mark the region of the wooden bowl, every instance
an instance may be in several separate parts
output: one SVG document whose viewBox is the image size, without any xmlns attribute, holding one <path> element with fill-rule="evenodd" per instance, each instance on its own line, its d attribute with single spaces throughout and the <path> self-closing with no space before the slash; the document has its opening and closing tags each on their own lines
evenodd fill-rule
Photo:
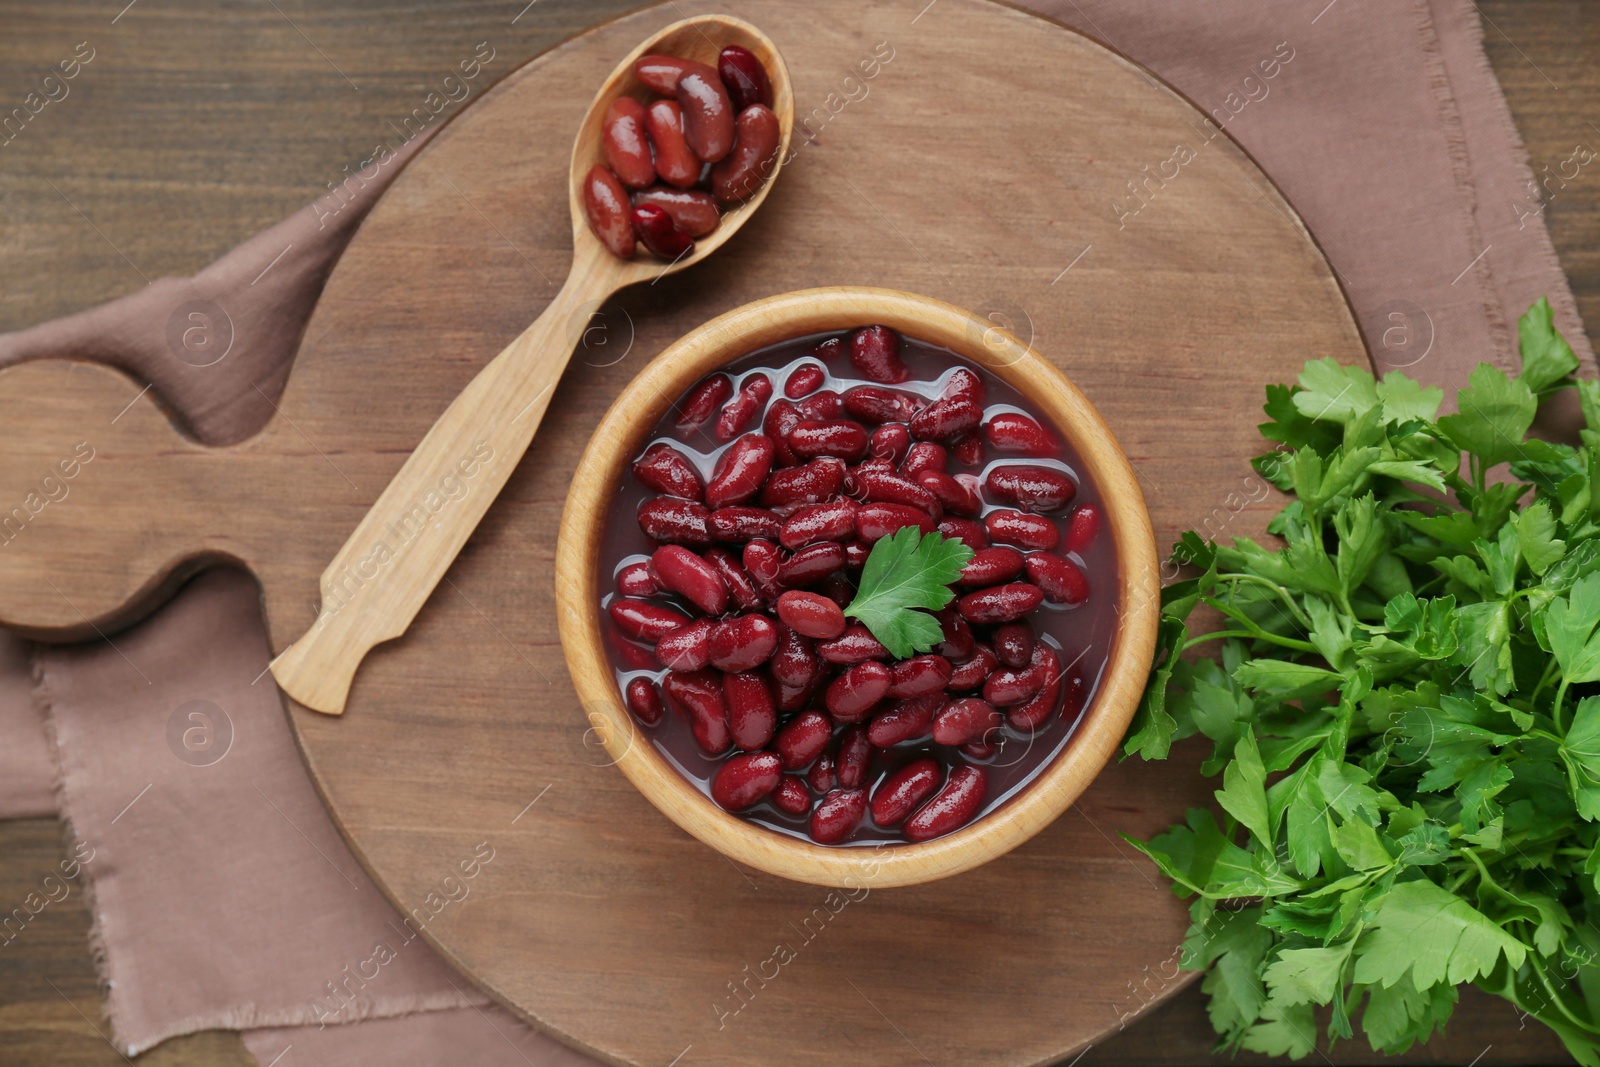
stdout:
<svg viewBox="0 0 1600 1067">
<path fill-rule="evenodd" d="M 896 886 L 927 882 L 971 869 L 1013 849 L 1052 822 L 1083 792 L 1117 749 L 1139 702 L 1151 663 L 1159 613 L 1158 561 L 1149 516 L 1133 471 L 1109 430 L 1085 397 L 1056 367 L 992 322 L 942 302 L 893 290 L 839 287 L 795 291 L 746 304 L 691 331 L 649 363 L 619 395 L 597 427 L 575 471 L 561 520 L 555 561 L 558 626 L 571 678 L 592 726 L 618 767 L 651 802 L 681 828 L 735 861 L 781 877 L 826 886 Z M 955 833 L 926 842 L 825 846 L 777 833 L 724 811 L 672 766 L 637 728 L 615 681 L 601 629 L 599 553 L 604 525 L 621 478 L 655 423 L 698 379 L 764 346 L 806 334 L 843 330 L 880 323 L 906 335 L 953 350 L 990 370 L 1025 396 L 1075 450 L 1103 497 L 1106 527 L 1116 544 L 1119 623 L 1100 690 L 1064 750 L 1017 796 Z"/>
</svg>

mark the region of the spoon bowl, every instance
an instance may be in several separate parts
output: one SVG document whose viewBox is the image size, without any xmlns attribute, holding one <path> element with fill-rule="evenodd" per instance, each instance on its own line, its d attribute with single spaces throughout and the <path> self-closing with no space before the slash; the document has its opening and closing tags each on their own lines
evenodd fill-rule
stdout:
<svg viewBox="0 0 1600 1067">
<path fill-rule="evenodd" d="M 788 153 L 791 141 L 794 102 L 789 72 L 777 48 L 767 36 L 749 22 L 727 15 L 703 15 L 675 22 L 642 43 L 618 64 L 597 92 L 575 140 L 569 174 L 569 201 L 576 252 L 604 256 L 623 279 L 615 288 L 679 271 L 706 258 L 730 239 L 766 198 Z M 614 101 L 627 95 L 646 105 L 655 96 L 638 81 L 633 72 L 635 61 L 648 54 L 664 54 L 697 61 L 715 68 L 722 48 L 737 44 L 752 52 L 769 74 L 773 92 L 772 110 L 779 121 L 781 133 L 777 152 L 760 188 L 750 198 L 726 209 L 716 229 L 696 242 L 692 252 L 669 264 L 643 253 L 628 261 L 612 256 L 589 229 L 583 201 L 583 181 L 593 164 L 604 162 L 602 151 L 603 119 Z"/>
<path fill-rule="evenodd" d="M 787 68 L 773 43 L 755 27 L 734 17 L 711 15 L 677 21 L 643 42 L 617 65 L 598 90 L 575 138 L 569 180 L 569 203 L 573 226 L 574 260 L 564 285 L 537 320 L 488 363 L 446 408 L 320 576 L 319 608 L 313 626 L 272 661 L 271 670 L 282 689 L 301 705 L 330 714 L 341 714 L 358 667 L 371 647 L 404 634 L 522 458 L 536 432 L 564 370 L 595 309 L 620 288 L 686 268 L 722 247 L 767 197 L 790 145 L 794 102 Z M 585 174 L 602 159 L 603 121 L 612 102 L 626 94 L 644 100 L 646 91 L 633 72 L 637 58 L 656 52 L 716 65 L 721 49 L 735 43 L 751 51 L 766 69 L 774 91 L 773 110 L 781 126 L 778 150 L 761 186 L 751 197 L 723 213 L 716 229 L 698 241 L 691 252 L 668 264 L 645 254 L 626 260 L 612 254 L 589 229 L 581 191 Z M 485 457 L 471 493 L 433 520 L 424 537 L 396 539 L 417 508 L 467 457 Z M 373 576 L 352 583 L 350 573 Z"/>
</svg>

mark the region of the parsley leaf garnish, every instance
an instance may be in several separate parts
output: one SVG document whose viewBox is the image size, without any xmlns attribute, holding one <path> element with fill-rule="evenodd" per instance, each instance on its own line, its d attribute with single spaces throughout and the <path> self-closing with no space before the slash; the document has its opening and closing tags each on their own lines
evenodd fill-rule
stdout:
<svg viewBox="0 0 1600 1067">
<path fill-rule="evenodd" d="M 955 595 L 950 587 L 958 578 L 974 552 L 962 542 L 933 531 L 924 535 L 915 527 L 907 527 L 875 542 L 864 566 L 857 593 L 843 614 L 860 620 L 896 659 L 931 650 L 944 639 L 937 619 L 921 609 L 936 610 L 944 608 Z"/>
</svg>

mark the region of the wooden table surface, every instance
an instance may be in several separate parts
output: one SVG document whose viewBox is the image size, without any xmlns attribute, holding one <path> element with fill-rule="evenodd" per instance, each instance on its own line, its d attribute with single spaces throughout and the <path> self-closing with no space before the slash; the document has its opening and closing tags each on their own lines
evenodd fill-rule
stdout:
<svg viewBox="0 0 1600 1067">
<path fill-rule="evenodd" d="M 185 3 L 142 0 L 137 20 L 114 4 L 58 0 L 47 7 L 0 2 L 0 93 L 25 96 L 37 74 L 88 42 L 95 79 L 80 78 L 70 97 L 41 111 L 0 157 L 0 330 L 24 326 L 121 295 L 162 274 L 190 274 L 232 245 L 290 213 L 342 175 L 341 163 L 361 158 L 394 115 L 404 115 L 459 54 L 488 38 L 510 67 L 586 26 L 636 5 L 628 0 L 540 0 L 511 21 L 521 3 L 460 2 L 433 7 L 392 3 Z M 1538 171 L 1568 157 L 1575 145 L 1600 143 L 1600 71 L 1600 0 L 1484 0 L 1486 46 Z M 111 1064 L 123 1059 L 108 1043 L 87 944 L 88 916 L 76 896 L 43 914 L 0 957 L 0 1062 L 8 1064 Z M 1468 996 L 1444 1036 L 1400 1063 L 1549 1063 L 1552 1045 L 1499 1000 Z M 1194 986 L 1077 1062 L 1172 1064 L 1213 1062 L 1202 996 Z M 1600 181 L 1580 177 L 1551 200 L 1545 216 L 1594 341 L 1600 336 Z M 63 856 L 59 825 L 51 820 L 0 822 L 0 899 L 18 899 Z M 235 1034 L 207 1033 L 171 1041 L 139 1059 L 154 1064 L 250 1064 Z M 1359 1042 L 1332 1051 L 1326 1063 L 1378 1062 Z"/>
</svg>

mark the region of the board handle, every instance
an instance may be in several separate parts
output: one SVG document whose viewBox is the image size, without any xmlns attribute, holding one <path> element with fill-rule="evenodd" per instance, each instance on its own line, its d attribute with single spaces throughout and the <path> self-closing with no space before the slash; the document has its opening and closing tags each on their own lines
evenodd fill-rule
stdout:
<svg viewBox="0 0 1600 1067">
<path fill-rule="evenodd" d="M 271 661 L 270 670 L 283 690 L 301 705 L 326 714 L 341 714 L 358 667 L 370 649 L 405 632 L 513 472 L 531 442 L 593 309 L 617 288 L 618 271 L 603 258 L 584 254 L 583 243 L 562 289 L 538 319 L 481 370 L 439 417 L 321 575 L 319 615 L 308 631 Z"/>
</svg>

